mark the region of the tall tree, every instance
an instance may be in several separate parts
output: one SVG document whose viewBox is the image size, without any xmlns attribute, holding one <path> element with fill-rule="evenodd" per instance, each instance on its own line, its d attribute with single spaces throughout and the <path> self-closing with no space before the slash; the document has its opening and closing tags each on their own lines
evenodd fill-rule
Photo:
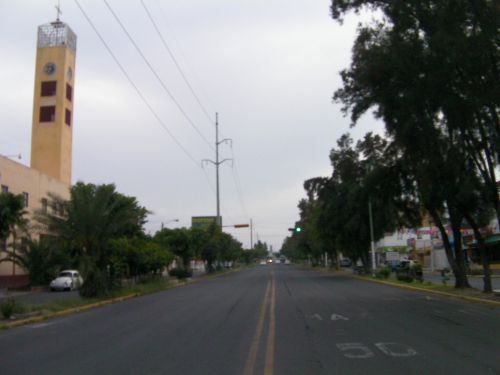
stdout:
<svg viewBox="0 0 500 375">
<path fill-rule="evenodd" d="M 190 267 L 190 261 L 194 258 L 196 249 L 194 245 L 190 230 L 185 228 L 172 229 L 164 228 L 164 229 L 156 233 L 155 238 L 159 243 L 167 247 L 178 257 L 182 260 L 182 265 L 187 271 Z"/>
<path fill-rule="evenodd" d="M 498 58 L 499 54 L 498 41 L 499 9 L 493 1 L 485 0 L 470 1 L 466 0 L 393 0 L 332 0 L 332 17 L 340 20 L 348 10 L 358 11 L 364 7 L 379 10 L 382 15 L 376 23 L 361 27 L 354 47 L 351 68 L 342 73 L 344 87 L 336 92 L 335 99 L 343 102 L 346 110 L 351 110 L 354 124 L 371 106 L 376 108 L 376 115 L 384 120 L 388 132 L 402 152 L 416 177 L 422 199 L 443 235 L 449 260 L 455 273 L 458 288 L 468 286 L 461 243 L 460 226 L 466 213 L 459 201 L 460 186 L 468 174 L 480 173 L 490 203 L 498 213 L 499 204 L 495 178 L 495 166 L 498 160 L 499 130 L 498 116 L 499 92 Z M 448 211 L 454 235 L 454 252 L 450 251 L 447 235 L 440 215 L 445 207 Z M 440 186 L 431 186 L 440 180 Z"/>
</svg>

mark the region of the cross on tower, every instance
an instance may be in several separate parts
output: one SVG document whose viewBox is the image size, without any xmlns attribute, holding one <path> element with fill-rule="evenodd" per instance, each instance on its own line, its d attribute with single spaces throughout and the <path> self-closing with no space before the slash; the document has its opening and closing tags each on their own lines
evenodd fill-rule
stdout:
<svg viewBox="0 0 500 375">
<path fill-rule="evenodd" d="M 60 22 L 58 21 L 60 21 L 60 16 L 62 13 L 61 9 L 60 8 L 60 1 L 57 2 L 59 3 L 55 6 L 57 13 L 57 17 L 56 21 Z"/>
</svg>

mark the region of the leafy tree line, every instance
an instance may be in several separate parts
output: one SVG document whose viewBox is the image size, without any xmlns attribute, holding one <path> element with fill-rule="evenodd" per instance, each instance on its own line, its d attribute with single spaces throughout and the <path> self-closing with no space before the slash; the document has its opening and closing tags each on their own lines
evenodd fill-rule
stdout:
<svg viewBox="0 0 500 375">
<path fill-rule="evenodd" d="M 349 68 L 341 72 L 343 87 L 337 90 L 332 98 L 342 104 L 344 112 L 350 114 L 353 127 L 368 110 L 374 109 L 374 115 L 385 123 L 386 138 L 352 148 L 348 135 L 341 138 L 331 156 L 334 171 L 331 178 L 310 180 L 305 184 L 309 199 L 300 204 L 310 207 L 318 206 L 319 213 L 312 215 L 301 207 L 301 220 L 312 221 L 319 237 L 325 239 L 325 232 L 330 231 L 329 236 L 342 250 L 357 253 L 361 259 L 368 249 L 365 207 L 369 198 L 374 206 L 376 239 L 381 237 L 382 228 L 413 222 L 424 212 L 428 214 L 441 233 L 448 260 L 456 278 L 456 288 L 468 287 L 461 231 L 462 225 L 467 224 L 473 229 L 479 245 L 484 274 L 484 291 L 491 291 L 489 260 L 481 229 L 493 215 L 500 223 L 500 203 L 496 181 L 496 171 L 499 161 L 500 132 L 499 111 L 500 98 L 499 55 L 500 8 L 490 0 L 331 0 L 331 15 L 340 22 L 347 13 L 368 10 L 376 11 L 377 20 L 360 26 L 352 51 L 352 60 Z M 445 229 L 448 224 L 453 233 L 451 242 Z M 381 146 L 371 149 L 370 144 Z"/>
<path fill-rule="evenodd" d="M 184 270 L 184 274 L 190 274 L 190 260 L 197 258 L 206 261 L 209 272 L 215 270 L 224 262 L 234 261 L 244 258 L 241 244 L 215 224 L 206 230 L 181 228 L 177 229 L 163 229 L 152 236 L 144 233 L 144 225 L 149 211 L 140 205 L 135 198 L 118 193 L 112 184 L 102 185 L 86 184 L 79 182 L 71 188 L 69 201 L 54 195 L 50 196 L 49 209 L 36 212 L 34 222 L 29 223 L 25 216 L 23 196 L 6 193 L 0 193 L 0 242 L 14 238 L 1 262 L 12 261 L 29 273 L 31 283 L 37 285 L 47 284 L 61 269 L 74 268 L 81 270 L 85 281 L 80 291 L 83 296 L 105 295 L 120 287 L 122 278 L 141 279 L 161 274 L 176 258 L 178 267 Z M 30 234 L 34 228 L 41 234 L 39 241 L 31 240 Z"/>
</svg>

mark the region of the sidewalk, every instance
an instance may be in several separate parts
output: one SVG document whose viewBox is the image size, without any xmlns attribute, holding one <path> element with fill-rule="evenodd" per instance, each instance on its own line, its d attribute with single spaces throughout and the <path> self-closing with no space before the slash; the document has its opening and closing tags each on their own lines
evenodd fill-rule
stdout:
<svg viewBox="0 0 500 375">
<path fill-rule="evenodd" d="M 436 271 L 432 272 L 429 270 L 424 270 L 424 280 L 429 281 L 435 284 L 443 285 L 443 279 L 440 273 Z M 481 290 L 483 289 L 483 275 L 468 275 L 468 279 L 469 283 L 473 288 Z M 491 282 L 492 280 L 492 286 L 494 290 L 500 290 L 500 275 L 492 275 Z M 447 285 L 454 285 L 455 279 L 452 272 L 448 273 L 449 280 L 447 281 Z"/>
</svg>

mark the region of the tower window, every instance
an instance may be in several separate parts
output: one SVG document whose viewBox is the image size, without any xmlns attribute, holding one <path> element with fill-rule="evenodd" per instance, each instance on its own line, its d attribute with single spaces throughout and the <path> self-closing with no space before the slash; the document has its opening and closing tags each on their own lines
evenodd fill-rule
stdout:
<svg viewBox="0 0 500 375">
<path fill-rule="evenodd" d="M 67 109 L 65 109 L 65 123 L 69 126 L 71 126 L 71 111 Z"/>
<path fill-rule="evenodd" d="M 45 81 L 41 83 L 41 96 L 43 97 L 54 96 L 56 95 L 57 81 Z"/>
<path fill-rule="evenodd" d="M 40 112 L 39 121 L 42 122 L 54 122 L 55 120 L 55 106 L 44 106 L 40 107 Z"/>
<path fill-rule="evenodd" d="M 70 84 L 66 84 L 66 97 L 71 103 L 72 99 L 72 95 L 73 97 L 72 90 L 72 86 Z"/>
</svg>

